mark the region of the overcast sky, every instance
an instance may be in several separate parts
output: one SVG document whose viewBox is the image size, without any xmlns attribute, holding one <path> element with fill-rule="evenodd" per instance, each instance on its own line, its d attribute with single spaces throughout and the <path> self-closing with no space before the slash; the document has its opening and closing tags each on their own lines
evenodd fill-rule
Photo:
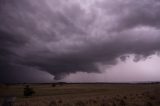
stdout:
<svg viewBox="0 0 160 106">
<path fill-rule="evenodd" d="M 58 80 L 73 82 L 121 82 L 144 81 L 160 81 L 160 59 L 159 55 L 160 47 L 160 0 L 0 0 L 0 82 L 48 82 Z"/>
</svg>

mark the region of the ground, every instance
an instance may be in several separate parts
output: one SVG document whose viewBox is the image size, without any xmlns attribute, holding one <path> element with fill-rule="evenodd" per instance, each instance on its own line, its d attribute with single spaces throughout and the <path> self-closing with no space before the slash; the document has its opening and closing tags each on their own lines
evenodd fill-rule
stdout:
<svg viewBox="0 0 160 106">
<path fill-rule="evenodd" d="M 28 97 L 23 96 L 23 92 L 25 87 L 25 84 L 20 84 L 16 85 L 1 85 L 0 88 L 0 104 L 2 104 L 5 98 L 9 96 L 11 97 L 12 96 L 16 97 L 15 102 L 14 100 L 13 106 L 160 106 L 160 96 L 159 98 L 160 92 L 160 84 L 68 84 L 56 85 L 55 87 L 51 84 L 30 84 L 30 86 L 35 92 L 36 93 L 32 96 Z"/>
</svg>

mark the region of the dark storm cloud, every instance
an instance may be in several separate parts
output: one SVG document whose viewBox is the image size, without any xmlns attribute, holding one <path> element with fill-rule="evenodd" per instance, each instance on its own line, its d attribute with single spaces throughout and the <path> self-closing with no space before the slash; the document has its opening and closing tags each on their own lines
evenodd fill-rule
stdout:
<svg viewBox="0 0 160 106">
<path fill-rule="evenodd" d="M 136 54 L 135 61 L 146 57 L 160 50 L 160 33 L 159 29 L 160 21 L 160 4 L 158 0 L 142 0 L 140 1 L 128 0 L 102 1 L 100 2 L 89 0 L 85 4 L 81 1 L 74 1 L 70 0 L 66 1 L 60 0 L 56 1 L 46 0 L 22 1 L 12 0 L 12 3 L 8 0 L 0 0 L 0 61 L 1 75 L 4 75 L 9 78 L 14 72 L 18 73 L 19 70 L 26 72 L 28 70 L 32 71 L 36 70 L 42 71 L 46 71 L 54 75 L 57 80 L 71 73 L 74 73 L 78 71 L 91 73 L 92 72 L 101 72 L 99 65 L 102 64 L 112 65 L 116 64 L 116 60 L 119 56 L 123 60 L 127 59 L 127 54 Z M 0 77 L 3 81 L 6 78 Z"/>
<path fill-rule="evenodd" d="M 115 21 L 116 21 L 118 25 L 115 27 L 118 29 L 126 30 L 128 28 L 132 28 L 138 26 L 149 26 L 158 28 L 160 27 L 160 23 L 159 19 L 160 15 L 159 13 L 160 9 L 159 10 L 160 5 L 160 1 L 158 0 L 143 0 L 139 1 L 127 0 L 121 1 L 123 0 L 116 0 L 112 1 L 106 1 L 106 3 L 100 3 L 100 5 L 99 7 L 106 12 L 107 12 L 107 14 L 115 16 Z"/>
</svg>

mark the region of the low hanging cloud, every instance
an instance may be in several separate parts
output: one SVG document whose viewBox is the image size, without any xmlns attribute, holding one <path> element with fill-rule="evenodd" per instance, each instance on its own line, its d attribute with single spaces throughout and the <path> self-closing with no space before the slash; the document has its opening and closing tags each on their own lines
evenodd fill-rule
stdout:
<svg viewBox="0 0 160 106">
<path fill-rule="evenodd" d="M 55 76 L 55 79 L 60 79 L 71 73 L 82 72 L 93 73 L 97 73 L 101 72 L 100 64 L 113 65 L 113 66 L 117 63 L 116 59 L 120 57 L 124 61 L 128 54 L 136 54 L 135 61 L 139 61 L 141 58 L 145 58 L 150 55 L 154 54 L 160 50 L 160 19 L 160 0 L 143 0 L 139 1 L 131 0 L 102 0 L 98 1 L 94 0 L 88 0 L 84 1 L 78 0 L 57 0 L 59 1 L 51 0 L 26 0 L 28 1 L 23 0 L 19 1 L 15 0 L 10 1 L 8 0 L 1 0 L 0 3 L 0 61 L 1 75 L 10 75 L 18 70 L 25 71 L 29 70 L 32 71 L 36 70 L 48 72 Z"/>
</svg>

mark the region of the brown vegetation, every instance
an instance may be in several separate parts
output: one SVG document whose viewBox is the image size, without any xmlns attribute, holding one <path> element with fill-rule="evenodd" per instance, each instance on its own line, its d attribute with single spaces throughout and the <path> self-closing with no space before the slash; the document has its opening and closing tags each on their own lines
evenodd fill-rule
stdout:
<svg viewBox="0 0 160 106">
<path fill-rule="evenodd" d="M 23 90 L 21 89 L 25 86 L 15 85 L 17 86 L 12 86 L 11 85 L 9 89 L 6 89 L 0 88 L 0 92 L 3 96 L 8 96 L 8 94 L 15 94 L 17 98 L 13 105 L 14 106 L 160 106 L 160 96 L 159 98 L 160 92 L 160 85 L 157 84 L 153 85 L 126 85 L 128 84 L 123 85 L 119 84 L 115 85 L 109 84 L 96 84 L 98 85 L 90 84 L 67 84 L 63 86 L 57 86 L 53 87 L 49 85 L 31 85 L 34 89 L 36 92 L 36 94 L 27 98 L 22 95 L 23 94 Z M 1 103 L 3 102 L 3 98 L 1 96 Z M 13 92 L 16 91 L 18 92 Z"/>
</svg>

